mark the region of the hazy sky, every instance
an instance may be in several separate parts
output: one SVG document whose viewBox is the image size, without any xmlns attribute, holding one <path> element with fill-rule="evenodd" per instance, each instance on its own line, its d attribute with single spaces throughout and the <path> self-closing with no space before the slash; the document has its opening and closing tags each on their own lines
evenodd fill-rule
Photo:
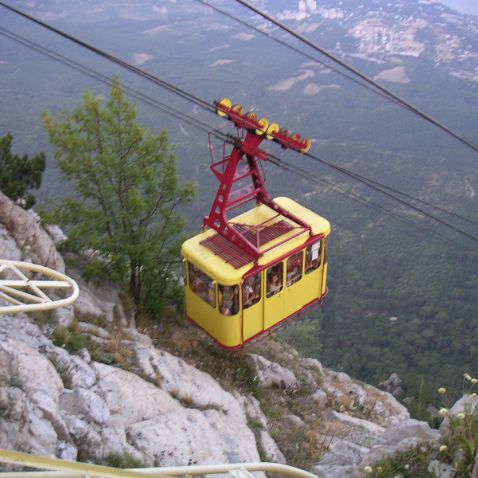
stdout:
<svg viewBox="0 0 478 478">
<path fill-rule="evenodd" d="M 478 0 L 439 0 L 444 4 L 461 12 L 465 13 L 469 13 L 478 15 Z"/>
</svg>

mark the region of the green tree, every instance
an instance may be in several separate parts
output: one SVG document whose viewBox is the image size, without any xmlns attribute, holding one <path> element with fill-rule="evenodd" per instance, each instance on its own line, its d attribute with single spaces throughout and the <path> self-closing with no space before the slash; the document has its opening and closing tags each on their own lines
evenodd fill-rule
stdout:
<svg viewBox="0 0 478 478">
<path fill-rule="evenodd" d="M 108 273 L 109 277 L 127 284 L 134 302 L 147 312 L 158 312 L 177 285 L 174 273 L 184 223 L 177 213 L 177 209 L 192 200 L 194 190 L 191 184 L 179 185 L 175 156 L 165 131 L 155 136 L 136 122 L 136 107 L 126 100 L 120 84 L 116 81 L 111 88 L 110 97 L 104 108 L 100 99 L 90 91 L 85 92 L 82 106 L 53 116 L 46 112 L 42 116 L 50 141 L 56 148 L 55 156 L 62 172 L 76 190 L 76 196 L 66 199 L 53 215 L 54 220 L 68 229 L 70 247 L 79 252 L 90 251 L 88 262 L 91 271 Z"/>
<path fill-rule="evenodd" d="M 7 135 L 0 139 L 0 190 L 19 205 L 26 209 L 31 208 L 36 202 L 34 197 L 28 190 L 40 188 L 42 176 L 45 169 L 46 163 L 44 152 L 30 158 L 26 155 L 23 156 L 12 154 L 11 149 L 13 137 L 9 132 Z"/>
</svg>

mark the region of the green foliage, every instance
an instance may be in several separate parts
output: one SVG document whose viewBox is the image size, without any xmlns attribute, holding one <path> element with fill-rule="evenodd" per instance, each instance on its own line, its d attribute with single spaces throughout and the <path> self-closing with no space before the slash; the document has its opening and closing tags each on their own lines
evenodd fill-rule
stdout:
<svg viewBox="0 0 478 478">
<path fill-rule="evenodd" d="M 428 471 L 428 467 L 433 455 L 433 449 L 430 447 L 418 447 L 393 457 L 388 457 L 371 466 L 365 467 L 362 471 L 365 476 L 372 478 L 393 478 L 397 477 L 406 478 L 435 478 L 435 474 Z"/>
<path fill-rule="evenodd" d="M 471 476 L 477 455 L 478 451 L 478 405 L 476 401 L 476 393 L 470 394 L 477 382 L 477 378 L 472 378 L 468 373 L 464 373 L 464 385 L 469 382 L 467 393 L 465 395 L 464 411 L 454 414 L 448 414 L 448 410 L 444 407 L 440 410 L 440 414 L 444 416 L 445 425 L 444 442 L 440 449 L 440 460 L 446 462 L 453 464 L 457 478 L 466 478 Z M 443 388 L 444 399 L 446 402 L 446 389 Z"/>
<path fill-rule="evenodd" d="M 74 324 L 69 327 L 58 326 L 53 332 L 53 340 L 54 344 L 58 346 L 63 347 L 69 352 L 73 354 L 77 353 L 83 348 L 88 348 L 90 340 L 88 336 L 84 335 L 80 335 L 76 332 Z"/>
<path fill-rule="evenodd" d="M 282 339 L 291 344 L 302 352 L 303 355 L 308 356 L 317 355 L 320 351 L 320 344 L 319 340 L 320 334 L 320 328 L 317 319 L 310 316 L 296 323 L 292 323 L 287 327 L 278 331 L 278 336 Z"/>
<path fill-rule="evenodd" d="M 375 385 L 387 379 L 393 371 L 398 373 L 404 384 L 406 403 L 415 418 L 426 419 L 427 405 L 433 402 L 438 386 L 447 386 L 457 399 L 462 393 L 459 378 L 465 369 L 477 375 L 478 351 L 474 343 L 478 328 L 477 313 L 478 307 L 476 259 L 464 249 L 452 248 L 441 241 L 427 240 L 420 236 L 403 237 L 393 224 L 376 226 L 372 223 L 363 230 L 360 240 L 354 240 L 355 235 L 348 230 L 339 230 L 329 238 L 329 294 L 323 306 L 314 313 L 316 321 L 298 323 L 293 334 L 288 341 L 306 355 L 316 357 L 326 366 L 346 372 L 355 377 Z M 320 332 L 314 347 L 313 334 L 309 329 L 312 323 L 320 324 Z"/>
<path fill-rule="evenodd" d="M 428 477 L 432 478 L 436 475 L 428 470 L 431 461 L 440 464 L 452 465 L 456 478 L 469 478 L 472 474 L 478 451 L 478 407 L 475 393 L 471 393 L 478 380 L 465 373 L 463 385 L 466 390 L 464 397 L 464 411 L 451 414 L 446 406 L 450 399 L 446 388 L 441 387 L 437 390 L 441 398 L 441 407 L 436 417 L 438 427 L 442 419 L 444 423 L 440 430 L 442 438 L 439 446 L 421 445 L 416 448 L 392 457 L 388 457 L 370 466 L 366 466 L 361 470 L 366 476 L 376 478 L 392 478 L 398 476 L 403 478 Z"/>
<path fill-rule="evenodd" d="M 164 130 L 158 136 L 147 131 L 136 122 L 136 107 L 125 99 L 120 83 L 116 82 L 112 85 L 110 98 L 105 106 L 90 90 L 85 93 L 83 105 L 72 111 L 67 111 L 54 116 L 44 112 L 43 119 L 51 143 L 56 147 L 55 157 L 63 174 L 74 186 L 77 196 L 66 199 L 49 219 L 69 228 L 68 246 L 77 252 L 90 251 L 86 271 L 89 277 L 100 278 L 104 276 L 127 284 L 135 303 L 149 313 L 157 313 L 175 294 L 177 283 L 174 258 L 178 256 L 184 222 L 176 213 L 177 209 L 192 200 L 194 190 L 191 184 L 179 186 L 175 155 Z"/>
<path fill-rule="evenodd" d="M 35 197 L 28 191 L 32 189 L 38 189 L 41 184 L 42 175 L 45 169 L 46 161 L 44 153 L 40 153 L 31 158 L 26 155 L 23 156 L 12 154 L 11 149 L 13 137 L 9 132 L 7 135 L 0 139 L 0 190 L 19 205 L 26 209 L 31 208 L 35 203 Z"/>
<path fill-rule="evenodd" d="M 106 466 L 117 468 L 125 469 L 129 469 L 144 468 L 145 464 L 131 455 L 127 453 L 123 455 L 117 453 L 113 453 L 108 455 L 104 458 L 103 463 Z"/>
</svg>

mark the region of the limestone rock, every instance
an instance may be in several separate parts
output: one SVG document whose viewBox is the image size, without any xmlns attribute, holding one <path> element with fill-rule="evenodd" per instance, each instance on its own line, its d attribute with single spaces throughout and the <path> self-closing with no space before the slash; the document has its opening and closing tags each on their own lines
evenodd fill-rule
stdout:
<svg viewBox="0 0 478 478">
<path fill-rule="evenodd" d="M 126 316 L 119 295 L 120 291 L 117 287 L 109 286 L 97 286 L 93 289 L 91 285 L 85 281 L 82 277 L 72 272 L 72 276 L 76 281 L 80 289 L 80 296 L 74 304 L 75 315 L 84 322 L 93 321 L 97 323 L 105 322 L 110 324 L 115 323 L 115 325 L 125 327 L 131 322 Z"/>
<path fill-rule="evenodd" d="M 315 370 L 321 375 L 325 374 L 324 373 L 324 368 L 321 363 L 321 362 L 316 359 L 310 358 L 304 358 L 303 361 L 304 365 L 311 369 Z"/>
<path fill-rule="evenodd" d="M 388 379 L 380 383 L 379 387 L 388 393 L 392 394 L 393 396 L 397 398 L 403 395 L 402 381 L 398 375 L 394 371 Z"/>
<path fill-rule="evenodd" d="M 99 425 L 103 425 L 107 424 L 110 418 L 110 412 L 105 400 L 96 393 L 87 389 L 77 387 L 73 390 L 64 392 L 60 398 L 61 407 L 63 412 L 94 422 Z"/>
<path fill-rule="evenodd" d="M 265 461 L 277 463 L 286 464 L 286 458 L 280 450 L 275 441 L 264 429 L 259 432 L 259 439 L 260 447 L 262 451 L 263 455 L 263 460 Z"/>
<path fill-rule="evenodd" d="M 0 423 L 0 446 L 5 448 L 29 451 L 36 454 L 53 455 L 60 455 L 72 459 L 76 459 L 76 448 L 71 441 L 67 427 L 61 416 L 59 408 L 59 398 L 64 389 L 60 378 L 49 360 L 24 342 L 8 338 L 0 343 L 0 407 L 2 411 L 2 419 Z"/>
<path fill-rule="evenodd" d="M 333 411 L 332 414 L 335 419 L 343 424 L 345 424 L 355 428 L 356 427 L 361 428 L 365 432 L 369 434 L 378 436 L 384 433 L 385 429 L 379 425 L 370 421 L 359 418 L 343 413 Z"/>
<path fill-rule="evenodd" d="M 447 464 L 441 463 L 437 460 L 433 460 L 429 465 L 428 470 L 432 473 L 438 478 L 454 478 L 456 475 L 453 466 Z M 473 474 L 471 478 L 475 478 Z"/>
<path fill-rule="evenodd" d="M 398 443 L 405 438 L 416 438 L 421 442 L 435 443 L 440 439 L 440 434 L 437 430 L 433 429 L 425 422 L 414 419 L 409 419 L 404 421 L 397 427 L 389 427 L 380 437 L 380 442 L 391 445 Z"/>
<path fill-rule="evenodd" d="M 365 455 L 369 452 L 369 448 L 361 446 L 347 440 L 341 439 L 337 439 L 331 446 L 329 450 L 320 461 L 320 465 L 316 468 L 335 466 L 355 466 L 359 465 Z"/>
<path fill-rule="evenodd" d="M 263 387 L 277 386 L 285 390 L 293 391 L 299 389 L 299 383 L 294 373 L 290 370 L 274 362 L 268 360 L 262 356 L 250 353 L 248 355 L 252 361 L 256 369 L 258 383 Z"/>
<path fill-rule="evenodd" d="M 305 423 L 303 419 L 296 415 L 290 414 L 285 416 L 284 415 L 284 420 L 287 422 L 290 427 L 295 428 L 301 428 L 305 427 Z"/>
<path fill-rule="evenodd" d="M 12 237 L 8 233 L 5 227 L 0 223 L 0 243 L 1 259 L 7 260 L 20 261 L 22 258 L 22 254 L 16 243 Z"/>
<path fill-rule="evenodd" d="M 14 315 L 0 315 L 0 342 L 4 342 L 8 339 L 14 340 L 26 344 L 33 349 L 37 351 L 42 351 L 42 353 L 51 353 L 54 347 L 51 341 L 44 334 L 34 321 L 25 314 L 16 314 Z"/>
<path fill-rule="evenodd" d="M 357 468 L 354 466 L 345 466 L 327 465 L 322 466 L 317 466 L 313 468 L 313 472 L 317 475 L 318 478 L 362 478 L 363 474 L 357 472 Z"/>
<path fill-rule="evenodd" d="M 58 369 L 62 370 L 65 374 L 65 379 L 68 378 L 68 383 L 63 382 L 64 387 L 72 389 L 76 387 L 88 389 L 96 383 L 96 374 L 89 364 L 91 360 L 87 351 L 83 348 L 82 355 L 87 354 L 86 361 L 79 355 L 71 355 L 64 349 L 60 347 L 54 347 L 51 353 L 51 355 Z"/>
<path fill-rule="evenodd" d="M 478 396 L 474 395 L 463 395 L 448 411 L 448 415 L 442 422 L 439 429 L 441 434 L 446 437 L 449 433 L 450 424 L 448 416 L 455 416 L 462 413 L 478 412 Z"/>
<path fill-rule="evenodd" d="M 241 406 L 231 393 L 227 392 L 209 375 L 189 365 L 183 360 L 164 351 L 160 351 L 152 347 L 147 347 L 137 344 L 134 348 L 137 364 L 144 374 L 161 388 L 192 408 L 204 409 L 213 408 L 220 410 L 232 416 L 238 416 L 246 423 L 246 417 Z"/>
<path fill-rule="evenodd" d="M 132 425 L 127 428 L 128 441 L 136 448 L 146 455 L 154 458 L 154 462 L 156 466 L 184 465 L 200 463 L 204 464 L 221 463 L 231 463 L 251 461 L 259 461 L 259 457 L 252 432 L 246 427 L 235 426 L 222 412 L 214 410 L 201 411 L 193 409 L 181 409 L 146 420 Z"/>
<path fill-rule="evenodd" d="M 240 403 L 248 418 L 250 420 L 258 426 L 265 430 L 267 430 L 269 426 L 268 420 L 262 411 L 260 406 L 260 402 L 251 394 L 245 395 L 235 392 L 234 396 L 238 401 Z"/>
<path fill-rule="evenodd" d="M 427 423 L 412 419 L 410 419 L 401 423 L 399 427 L 391 427 L 382 434 L 377 441 L 378 444 L 372 447 L 370 451 L 361 462 L 361 466 L 370 465 L 386 457 L 395 456 L 400 453 L 403 453 L 423 443 L 437 444 L 440 438 L 440 433 L 436 430 L 431 429 Z"/>
<path fill-rule="evenodd" d="M 118 426 L 126 427 L 138 422 L 142 422 L 167 413 L 180 410 L 181 405 L 166 392 L 145 381 L 133 373 L 101 363 L 93 362 L 92 367 L 97 377 L 97 384 L 91 389 L 106 401 L 111 417 L 111 422 Z"/>
<path fill-rule="evenodd" d="M 56 249 L 52 240 L 45 230 L 39 224 L 37 218 L 31 211 L 27 211 L 16 205 L 6 196 L 0 192 L 0 222 L 14 240 L 19 250 L 29 250 L 33 262 L 50 268 L 62 273 L 66 270 L 63 259 Z"/>
<path fill-rule="evenodd" d="M 51 238 L 55 246 L 59 246 L 64 243 L 67 239 L 67 237 L 62 229 L 57 225 L 48 225 L 44 227 L 46 231 Z"/>
<path fill-rule="evenodd" d="M 313 402 L 317 407 L 319 409 L 324 409 L 328 401 L 328 399 L 327 395 L 323 390 L 319 389 L 318 389 L 310 396 L 309 400 Z"/>
</svg>

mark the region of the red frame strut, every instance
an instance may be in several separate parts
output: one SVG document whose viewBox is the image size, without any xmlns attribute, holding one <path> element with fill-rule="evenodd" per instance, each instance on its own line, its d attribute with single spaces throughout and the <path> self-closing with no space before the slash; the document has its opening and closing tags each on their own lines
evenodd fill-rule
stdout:
<svg viewBox="0 0 478 478">
<path fill-rule="evenodd" d="M 281 144 L 283 148 L 292 148 L 300 151 L 307 147 L 307 140 L 302 139 L 300 135 L 288 136 L 287 132 L 277 131 L 264 131 L 264 126 L 251 115 L 243 115 L 235 106 L 229 107 L 217 102 L 216 107 L 222 116 L 226 116 L 235 124 L 237 128 L 246 130 L 245 136 L 236 140 L 233 145 L 230 155 L 225 155 L 221 161 L 212 164 L 211 169 L 220 182 L 209 216 L 204 217 L 203 226 L 212 228 L 222 236 L 256 260 L 264 254 L 259 249 L 259 244 L 250 242 L 238 228 L 228 221 L 227 216 L 228 210 L 238 207 L 254 199 L 257 204 L 264 204 L 280 215 L 296 223 L 302 230 L 299 234 L 306 231 L 312 234 L 312 227 L 300 218 L 286 210 L 274 201 L 267 191 L 258 163 L 267 160 L 267 153 L 258 148 L 264 139 L 271 139 Z M 234 183 L 251 176 L 252 188 L 241 188 L 238 193 L 231 194 Z M 240 174 L 237 169 L 244 157 L 247 165 L 245 173 L 242 167 Z M 220 171 L 219 164 L 221 164 L 223 173 Z M 261 226 L 256 227 L 257 234 Z"/>
</svg>

